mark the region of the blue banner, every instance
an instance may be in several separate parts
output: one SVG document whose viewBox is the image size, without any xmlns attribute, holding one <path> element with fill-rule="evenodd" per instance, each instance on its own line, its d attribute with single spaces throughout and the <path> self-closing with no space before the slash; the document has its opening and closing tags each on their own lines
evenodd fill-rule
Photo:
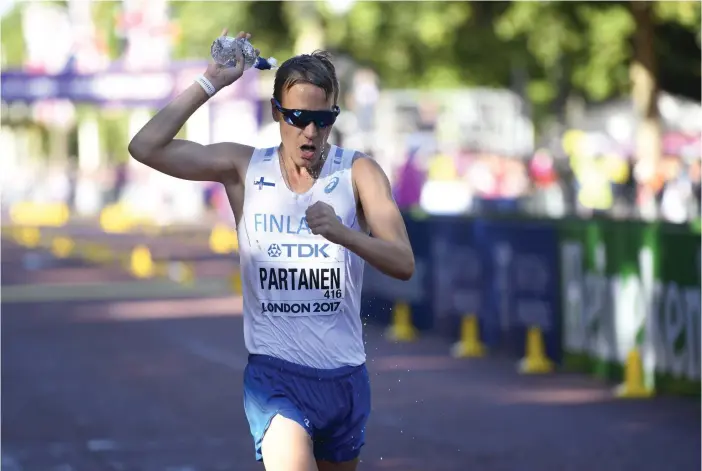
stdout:
<svg viewBox="0 0 702 471">
<path fill-rule="evenodd" d="M 561 357 L 560 336 L 558 257 L 558 234 L 554 225 L 533 223 L 451 217 L 433 217 L 419 221 L 406 218 L 407 228 L 415 253 L 417 271 L 413 279 L 406 283 L 392 280 L 373 269 L 368 269 L 364 285 L 365 313 L 383 323 L 389 322 L 392 303 L 400 298 L 408 301 L 413 309 L 413 320 L 420 331 L 439 326 L 451 326 L 450 332 L 440 329 L 455 339 L 458 335 L 458 321 L 462 315 L 475 314 L 480 318 L 482 340 L 489 348 L 506 350 L 517 356 L 523 355 L 526 327 L 538 326 L 543 330 L 548 356 L 555 361 Z"/>
<path fill-rule="evenodd" d="M 397 302 L 406 302 L 411 306 L 414 325 L 420 330 L 427 330 L 432 328 L 434 324 L 434 318 L 432 312 L 432 304 L 433 294 L 431 290 L 431 275 L 430 236 L 427 231 L 431 228 L 425 222 L 406 217 L 405 222 L 413 248 L 415 257 L 415 272 L 412 278 L 406 282 L 396 280 L 384 275 L 367 263 L 365 266 L 362 307 L 362 315 L 384 324 L 389 323 L 393 305 Z"/>
<path fill-rule="evenodd" d="M 34 73 L 22 70 L 3 70 L 0 74 L 0 93 L 4 102 L 18 102 L 31 103 L 43 100 L 62 99 L 99 105 L 122 106 L 127 107 L 142 106 L 161 107 L 192 84 L 195 77 L 204 71 L 207 65 L 207 61 L 178 61 L 171 63 L 167 69 L 143 71 L 131 70 L 118 63 L 114 64 L 110 69 L 96 73 L 80 74 L 69 69 L 57 74 Z M 212 101 L 220 101 L 230 99 L 245 99 L 253 95 L 256 85 L 256 78 L 259 71 L 253 69 L 246 72 L 242 78 L 216 95 Z"/>
<path fill-rule="evenodd" d="M 558 232 L 553 225 L 523 222 L 478 220 L 473 222 L 476 233 L 476 241 L 483 258 L 484 294 L 485 303 L 479 316 L 486 332 L 486 343 L 495 342 L 494 336 L 499 335 L 498 344 L 516 354 L 524 352 L 524 342 L 527 326 L 539 326 L 543 332 L 549 357 L 553 359 L 560 358 L 560 335 L 558 257 Z"/>
</svg>

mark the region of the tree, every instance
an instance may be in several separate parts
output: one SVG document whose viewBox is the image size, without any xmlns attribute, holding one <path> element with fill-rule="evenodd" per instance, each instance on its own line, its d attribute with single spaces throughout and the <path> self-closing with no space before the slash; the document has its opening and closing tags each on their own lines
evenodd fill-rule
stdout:
<svg viewBox="0 0 702 471">
<path fill-rule="evenodd" d="M 636 25 L 633 43 L 633 55 L 630 65 L 633 103 L 639 120 L 636 136 L 636 153 L 638 158 L 655 165 L 662 153 L 662 145 L 660 119 L 657 103 L 659 88 L 657 55 L 655 46 L 656 38 L 656 22 L 672 21 L 695 30 L 699 41 L 700 6 L 698 2 L 651 2 L 635 1 L 628 4 Z"/>
<path fill-rule="evenodd" d="M 174 46 L 174 59 L 206 59 L 213 40 L 225 26 L 234 34 L 242 28 L 254 33 L 254 44 L 266 55 L 284 59 L 294 54 L 296 40 L 308 27 L 321 28 L 324 46 L 376 70 L 384 88 L 447 88 L 471 86 L 511 86 L 516 71 L 528 77 L 527 94 L 540 113 L 562 114 L 567 97 L 574 94 L 598 101 L 630 93 L 633 76 L 642 77 L 636 64 L 650 64 L 649 88 L 656 89 L 660 79 L 673 90 L 683 77 L 689 77 L 687 88 L 699 92 L 699 40 L 700 7 L 698 2 L 671 2 L 661 1 L 645 3 L 641 14 L 635 2 L 356 2 L 346 15 L 337 16 L 326 2 L 207 2 L 186 1 L 170 3 L 171 15 L 181 32 Z M 19 4 L 3 20 L 3 59 L 8 65 L 21 62 L 23 46 Z M 120 4 L 112 2 L 95 2 L 95 17 L 115 58 L 120 50 L 114 24 Z M 680 36 L 696 38 L 689 50 L 680 51 Z M 313 13 L 316 19 L 311 27 L 307 20 Z M 637 91 L 634 95 L 643 97 L 646 93 Z M 657 61 L 664 73 L 654 67 Z M 643 105 L 645 98 L 636 98 Z"/>
<path fill-rule="evenodd" d="M 450 88 L 471 85 L 501 85 L 509 81 L 511 66 L 495 51 L 500 49 L 501 42 L 493 33 L 489 18 L 493 12 L 505 6 L 478 2 L 356 2 L 346 16 L 338 17 L 323 3 L 318 4 L 324 21 L 325 34 L 329 48 L 348 55 L 361 64 L 372 67 L 379 75 L 385 88 Z"/>
<path fill-rule="evenodd" d="M 2 50 L 2 65 L 3 69 L 19 68 L 23 65 L 25 54 L 25 48 L 24 39 L 22 31 L 22 7 L 20 3 L 16 3 L 9 12 L 3 16 L 0 22 L 0 30 L 2 33 L 0 36 L 0 46 Z"/>
<path fill-rule="evenodd" d="M 285 16 L 282 2 L 213 2 L 186 1 L 171 3 L 172 18 L 182 32 L 174 47 L 174 59 L 208 59 L 210 47 L 213 41 L 225 27 L 229 29 L 230 34 L 234 35 L 241 30 L 247 30 L 254 35 L 253 42 L 264 56 L 287 57 L 292 55 L 291 27 Z"/>
<path fill-rule="evenodd" d="M 693 68 L 699 77 L 699 42 L 700 4 L 696 2 L 514 2 L 495 22 L 497 34 L 507 42 L 526 41 L 529 52 L 536 60 L 543 74 L 541 97 L 532 92 L 532 99 L 544 98 L 546 102 L 556 95 L 558 84 L 555 78 L 562 74 L 568 75 L 565 85 L 595 101 L 631 93 L 640 122 L 637 132 L 637 156 L 655 162 L 661 153 L 659 116 L 656 104 L 659 85 L 657 64 L 667 41 L 665 35 L 660 35 L 661 27 L 673 25 L 674 29 L 682 29 L 697 36 L 696 58 L 686 57 L 683 62 L 696 64 Z"/>
</svg>

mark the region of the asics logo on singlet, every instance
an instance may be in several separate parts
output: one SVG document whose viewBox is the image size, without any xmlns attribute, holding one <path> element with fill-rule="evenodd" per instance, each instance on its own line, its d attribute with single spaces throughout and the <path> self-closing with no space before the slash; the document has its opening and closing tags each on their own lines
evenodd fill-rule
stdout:
<svg viewBox="0 0 702 471">
<path fill-rule="evenodd" d="M 334 177 L 326 186 L 323 191 L 327 194 L 331 193 L 336 187 L 337 186 L 339 182 L 339 178 L 338 177 Z"/>
<path fill-rule="evenodd" d="M 329 254 L 325 251 L 329 248 L 329 244 L 277 244 L 275 243 L 270 245 L 267 251 L 268 256 L 272 258 L 277 258 L 281 256 L 300 258 L 328 258 Z"/>
</svg>

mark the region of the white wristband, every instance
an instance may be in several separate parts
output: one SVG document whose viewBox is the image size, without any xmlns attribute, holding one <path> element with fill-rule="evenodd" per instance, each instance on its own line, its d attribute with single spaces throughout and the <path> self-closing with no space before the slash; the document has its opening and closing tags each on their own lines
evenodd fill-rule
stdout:
<svg viewBox="0 0 702 471">
<path fill-rule="evenodd" d="M 210 97 L 211 97 L 216 93 L 216 89 L 215 88 L 212 84 L 204 75 L 199 75 L 195 80 L 195 82 L 199 84 L 208 95 Z"/>
</svg>

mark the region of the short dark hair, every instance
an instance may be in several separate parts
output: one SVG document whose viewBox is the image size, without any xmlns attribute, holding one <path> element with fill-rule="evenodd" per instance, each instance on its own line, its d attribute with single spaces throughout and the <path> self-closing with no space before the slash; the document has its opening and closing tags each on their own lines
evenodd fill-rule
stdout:
<svg viewBox="0 0 702 471">
<path fill-rule="evenodd" d="M 310 54 L 304 54 L 295 56 L 285 61 L 277 70 L 274 82 L 274 89 L 273 96 L 278 102 L 282 104 L 282 93 L 299 83 L 308 83 L 314 85 L 323 89 L 327 97 L 333 96 L 333 104 L 336 106 L 339 94 L 339 83 L 336 74 L 335 68 L 331 60 L 332 56 L 328 51 L 317 50 Z"/>
</svg>

